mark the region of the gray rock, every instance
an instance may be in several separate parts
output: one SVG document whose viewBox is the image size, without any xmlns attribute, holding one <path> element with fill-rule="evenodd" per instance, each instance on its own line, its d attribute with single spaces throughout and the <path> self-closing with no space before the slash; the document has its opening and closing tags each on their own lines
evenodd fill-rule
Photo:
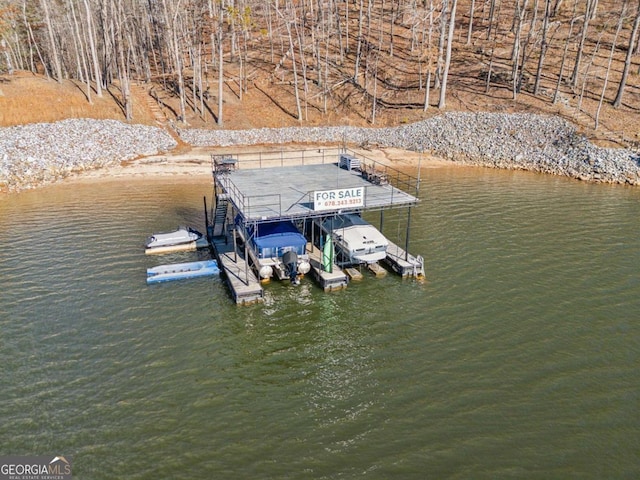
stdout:
<svg viewBox="0 0 640 480">
<path fill-rule="evenodd" d="M 144 155 L 149 155 L 168 150 L 176 146 L 176 142 L 164 129 L 141 125 L 131 125 L 113 120 L 71 119 L 53 123 L 31 124 L 0 129 L 0 184 L 4 184 L 9 190 L 19 190 L 51 182 L 75 172 L 117 164 L 123 161 Z"/>
</svg>

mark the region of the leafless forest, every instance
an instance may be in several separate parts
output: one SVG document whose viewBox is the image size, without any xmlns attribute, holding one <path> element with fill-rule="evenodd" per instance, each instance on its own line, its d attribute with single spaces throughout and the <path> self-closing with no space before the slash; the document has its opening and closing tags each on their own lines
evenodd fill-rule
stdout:
<svg viewBox="0 0 640 480">
<path fill-rule="evenodd" d="M 99 0 L 0 0 L 0 73 L 9 75 L 16 70 L 36 72 L 58 81 L 70 79 L 82 87 L 88 103 L 108 93 L 116 97 L 127 119 L 133 120 L 132 89 L 142 85 L 160 103 L 171 106 L 177 122 L 196 117 L 203 125 L 223 125 L 230 95 L 240 104 L 248 93 L 258 89 L 286 115 L 303 125 L 311 118 L 346 110 L 358 112 L 362 120 L 375 125 L 382 114 L 391 111 L 421 112 L 445 108 L 452 92 L 470 99 L 500 95 L 517 103 L 522 96 L 550 105 L 570 105 L 576 112 L 588 112 L 593 129 L 598 129 L 601 111 L 620 109 L 637 114 L 640 103 L 638 52 L 639 48 L 640 0 Z"/>
</svg>

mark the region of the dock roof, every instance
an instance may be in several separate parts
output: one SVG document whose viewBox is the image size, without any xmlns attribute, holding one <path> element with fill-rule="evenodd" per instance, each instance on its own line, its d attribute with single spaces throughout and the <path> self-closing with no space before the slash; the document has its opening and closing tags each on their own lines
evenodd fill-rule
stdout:
<svg viewBox="0 0 640 480">
<path fill-rule="evenodd" d="M 215 174 L 216 186 L 222 189 L 246 222 L 260 222 L 287 219 L 300 219 L 317 217 L 352 211 L 374 210 L 415 205 L 418 201 L 417 197 L 403 191 L 397 186 L 417 187 L 397 170 L 374 173 L 368 176 L 366 171 L 341 169 L 336 162 L 320 164 L 232 170 L 227 173 Z M 323 192 L 340 190 L 353 191 L 358 190 L 364 196 L 363 203 L 354 208 L 349 202 L 337 202 L 334 208 L 314 209 L 314 195 L 318 192 Z"/>
</svg>

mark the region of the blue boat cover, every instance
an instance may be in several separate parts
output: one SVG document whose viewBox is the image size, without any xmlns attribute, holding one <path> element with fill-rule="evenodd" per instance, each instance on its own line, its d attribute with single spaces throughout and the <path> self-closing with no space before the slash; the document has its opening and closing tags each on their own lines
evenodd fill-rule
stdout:
<svg viewBox="0 0 640 480">
<path fill-rule="evenodd" d="M 257 225 L 257 235 L 253 236 L 253 241 L 258 251 L 258 256 L 263 257 L 281 256 L 284 252 L 292 250 L 301 255 L 305 253 L 307 240 L 297 229 L 291 222 L 272 222 L 270 223 L 262 223 Z M 253 233 L 253 228 L 250 228 L 250 232 Z"/>
</svg>

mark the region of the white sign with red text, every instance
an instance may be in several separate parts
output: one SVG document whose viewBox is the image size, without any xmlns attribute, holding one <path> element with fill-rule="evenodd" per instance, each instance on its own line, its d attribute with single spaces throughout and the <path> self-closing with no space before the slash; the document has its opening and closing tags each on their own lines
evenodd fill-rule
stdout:
<svg viewBox="0 0 640 480">
<path fill-rule="evenodd" d="M 332 190 L 318 191 L 313 192 L 314 200 L 314 210 L 318 211 L 325 210 L 348 208 L 358 208 L 364 206 L 364 199 L 365 191 L 364 187 L 355 187 L 353 188 L 348 188 Z"/>
</svg>

